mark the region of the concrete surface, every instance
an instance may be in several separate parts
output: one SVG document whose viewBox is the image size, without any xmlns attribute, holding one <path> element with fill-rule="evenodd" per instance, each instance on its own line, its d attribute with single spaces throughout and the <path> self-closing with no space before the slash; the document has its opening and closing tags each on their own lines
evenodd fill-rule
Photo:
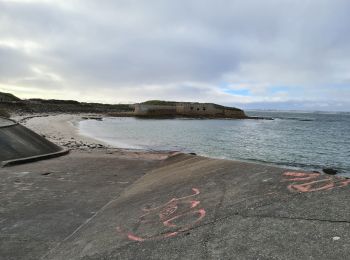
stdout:
<svg viewBox="0 0 350 260">
<path fill-rule="evenodd" d="M 59 154 L 63 149 L 27 128 L 19 124 L 16 124 L 11 121 L 2 119 L 0 121 L 0 163 L 4 163 L 5 161 L 28 158 L 39 158 L 40 156 Z"/>
<path fill-rule="evenodd" d="M 3 259 L 347 259 L 350 254 L 350 225 L 349 180 L 338 177 L 321 175 L 317 173 L 305 173 L 256 164 L 206 158 L 189 155 L 177 155 L 164 161 L 118 159 L 112 154 L 74 152 L 68 156 L 0 170 L 1 180 L 0 229 L 0 254 Z"/>
<path fill-rule="evenodd" d="M 1 117 L 0 118 L 0 127 L 4 127 L 16 124 L 14 121 Z"/>
</svg>

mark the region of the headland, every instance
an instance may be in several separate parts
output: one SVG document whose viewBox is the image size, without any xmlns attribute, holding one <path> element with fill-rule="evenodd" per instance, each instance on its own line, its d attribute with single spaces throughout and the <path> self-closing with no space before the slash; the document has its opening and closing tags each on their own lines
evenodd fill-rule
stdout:
<svg viewBox="0 0 350 260">
<path fill-rule="evenodd" d="M 129 117 L 158 118 L 173 118 L 177 117 L 198 118 L 204 118 L 213 119 L 217 118 L 240 119 L 264 119 L 255 117 L 253 118 L 247 116 L 243 110 L 235 107 L 229 107 L 211 103 L 187 102 L 180 102 L 156 100 L 152 100 L 140 103 L 132 104 L 109 104 L 93 103 L 79 102 L 74 100 L 34 99 L 30 99 L 22 100 L 9 93 L 0 93 L 0 113 L 5 115 L 14 114 L 20 115 L 44 113 L 95 113 L 118 117 Z"/>
</svg>

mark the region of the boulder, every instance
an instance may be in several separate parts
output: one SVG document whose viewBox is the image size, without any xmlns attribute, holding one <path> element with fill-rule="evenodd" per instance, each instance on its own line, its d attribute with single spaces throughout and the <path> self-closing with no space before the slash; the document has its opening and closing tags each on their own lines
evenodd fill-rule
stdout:
<svg viewBox="0 0 350 260">
<path fill-rule="evenodd" d="M 334 169 L 330 168 L 325 168 L 324 167 L 323 172 L 330 175 L 336 175 L 338 171 Z"/>
</svg>

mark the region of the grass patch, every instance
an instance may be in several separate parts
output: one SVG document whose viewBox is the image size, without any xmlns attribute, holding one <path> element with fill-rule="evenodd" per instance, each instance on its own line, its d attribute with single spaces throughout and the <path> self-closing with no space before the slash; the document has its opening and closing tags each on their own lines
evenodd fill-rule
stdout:
<svg viewBox="0 0 350 260">
<path fill-rule="evenodd" d="M 8 101 L 20 101 L 20 99 L 12 94 L 10 93 L 8 93 L 0 92 L 0 98 L 3 98 L 3 100 Z"/>
<path fill-rule="evenodd" d="M 174 106 L 179 102 L 170 101 L 154 100 L 150 100 L 145 102 L 144 102 L 141 104 L 154 105 L 165 105 Z"/>
</svg>

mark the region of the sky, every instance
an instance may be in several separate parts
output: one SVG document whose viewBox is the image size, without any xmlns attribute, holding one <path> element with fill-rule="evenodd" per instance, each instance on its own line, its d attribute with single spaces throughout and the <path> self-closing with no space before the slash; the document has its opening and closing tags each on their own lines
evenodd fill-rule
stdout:
<svg viewBox="0 0 350 260">
<path fill-rule="evenodd" d="M 81 101 L 111 103 L 131 103 L 154 99 L 182 101 L 212 102 L 249 109 L 317 110 L 336 111 L 350 111 L 350 1 L 346 0 L 193 0 L 175 1 L 171 0 L 60 0 L 0 0 L 0 91 L 10 92 L 22 98 L 73 99 Z"/>
</svg>

